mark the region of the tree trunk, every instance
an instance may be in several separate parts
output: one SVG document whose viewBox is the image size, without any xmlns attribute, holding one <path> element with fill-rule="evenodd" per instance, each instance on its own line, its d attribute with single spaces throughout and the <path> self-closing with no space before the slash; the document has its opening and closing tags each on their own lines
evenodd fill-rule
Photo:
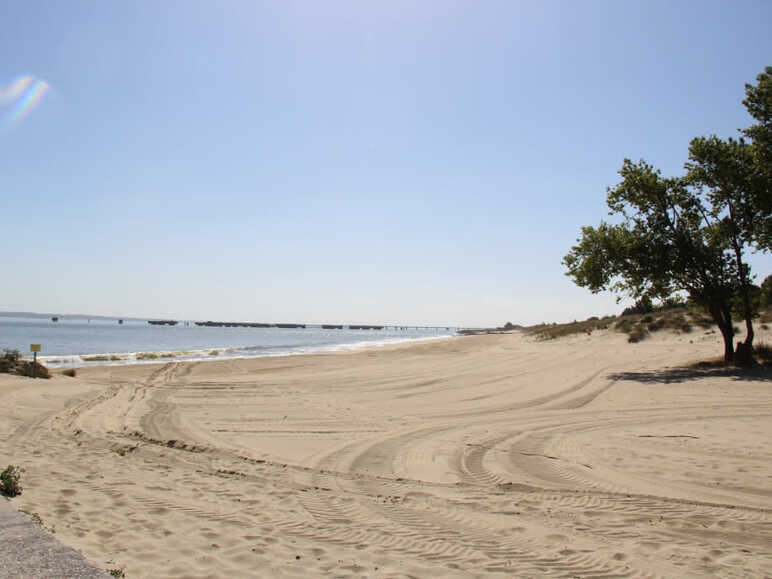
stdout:
<svg viewBox="0 0 772 579">
<path fill-rule="evenodd" d="M 722 325 L 719 326 L 724 340 L 724 364 L 728 366 L 734 363 L 734 351 L 733 342 L 734 332 L 731 325 L 727 328 Z"/>
<path fill-rule="evenodd" d="M 743 306 L 743 314 L 745 319 L 746 329 L 746 336 L 744 342 L 743 342 L 749 352 L 752 352 L 752 348 L 754 337 L 754 331 L 752 321 L 752 316 L 753 314 L 750 300 L 748 283 L 744 272 L 744 268 L 738 251 L 737 253 L 737 259 L 740 270 L 741 291 Z"/>
<path fill-rule="evenodd" d="M 733 341 L 734 335 L 734 330 L 732 325 L 731 312 L 728 307 L 723 307 L 712 303 L 709 310 L 721 333 L 724 341 L 724 364 L 728 366 L 734 362 L 734 345 Z"/>
<path fill-rule="evenodd" d="M 735 353 L 734 359 L 735 365 L 740 366 L 749 366 L 754 364 L 753 349 L 746 343 L 738 341 L 737 346 Z"/>
<path fill-rule="evenodd" d="M 742 248 L 737 236 L 733 206 L 731 202 L 728 205 L 729 213 L 732 224 L 734 230 L 731 238 L 737 266 L 740 283 L 740 288 L 743 306 L 743 315 L 745 319 L 746 329 L 746 336 L 744 342 L 745 348 L 742 349 L 742 356 L 746 356 L 751 357 L 754 334 L 752 319 L 753 313 L 749 293 L 749 284 L 745 272 L 745 268 L 742 259 Z M 740 354 L 741 350 L 738 344 L 738 349 L 737 353 Z"/>
</svg>

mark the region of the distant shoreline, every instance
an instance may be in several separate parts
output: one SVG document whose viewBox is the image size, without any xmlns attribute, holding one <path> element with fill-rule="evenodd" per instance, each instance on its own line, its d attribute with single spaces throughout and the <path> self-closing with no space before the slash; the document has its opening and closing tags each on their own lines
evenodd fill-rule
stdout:
<svg viewBox="0 0 772 579">
<path fill-rule="evenodd" d="M 327 329 L 341 329 L 345 328 L 366 330 L 371 329 L 394 328 L 436 329 L 461 330 L 465 327 L 451 324 L 382 323 L 360 323 L 346 322 L 342 323 L 292 322 L 281 322 L 271 321 L 267 322 L 241 321 L 209 321 L 198 318 L 181 318 L 177 319 L 161 316 L 144 317 L 130 316 L 114 316 L 79 314 L 71 314 L 4 311 L 0 313 L 0 318 L 17 318 L 50 319 L 55 318 L 59 321 L 66 320 L 94 320 L 146 322 L 159 325 L 195 324 L 201 326 L 250 327 L 321 327 Z"/>
</svg>

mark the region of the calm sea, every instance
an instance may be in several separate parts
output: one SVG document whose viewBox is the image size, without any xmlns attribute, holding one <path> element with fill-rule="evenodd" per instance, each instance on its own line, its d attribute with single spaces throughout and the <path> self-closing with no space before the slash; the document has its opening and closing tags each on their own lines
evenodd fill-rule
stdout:
<svg viewBox="0 0 772 579">
<path fill-rule="evenodd" d="M 272 356 L 339 351 L 417 340 L 436 339 L 456 334 L 454 329 L 395 329 L 391 327 L 378 330 L 327 329 L 310 325 L 303 329 L 202 327 L 181 322 L 176 326 L 156 326 L 140 320 L 125 320 L 122 325 L 115 319 L 60 318 L 58 322 L 52 322 L 50 318 L 16 317 L 0 317 L 0 348 L 18 349 L 25 355 L 29 354 L 30 344 L 41 344 L 42 350 L 38 357 L 44 364 L 55 367 L 115 364 L 130 364 L 177 360 L 210 360 L 228 358 Z"/>
</svg>

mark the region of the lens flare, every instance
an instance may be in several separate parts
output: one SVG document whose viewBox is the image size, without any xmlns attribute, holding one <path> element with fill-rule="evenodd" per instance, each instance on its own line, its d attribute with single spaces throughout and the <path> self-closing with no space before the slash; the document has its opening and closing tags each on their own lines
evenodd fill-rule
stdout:
<svg viewBox="0 0 772 579">
<path fill-rule="evenodd" d="M 21 76 L 9 83 L 0 87 L 0 105 L 4 110 L 0 109 L 4 123 L 8 125 L 18 124 L 31 113 L 43 99 L 51 87 L 46 81 L 30 76 Z"/>
<path fill-rule="evenodd" d="M 34 81 L 34 78 L 30 76 L 24 76 L 16 79 L 10 83 L 4 86 L 0 86 L 0 104 L 6 104 L 15 102 L 27 89 Z"/>
</svg>

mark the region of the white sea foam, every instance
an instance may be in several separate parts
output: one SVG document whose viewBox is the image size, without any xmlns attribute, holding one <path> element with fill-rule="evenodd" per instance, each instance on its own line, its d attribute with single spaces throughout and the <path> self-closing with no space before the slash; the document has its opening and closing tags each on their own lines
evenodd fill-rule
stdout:
<svg viewBox="0 0 772 579">
<path fill-rule="evenodd" d="M 451 338 L 451 333 L 433 336 L 401 337 L 388 337 L 380 339 L 343 343 L 320 345 L 262 345 L 217 347 L 195 350 L 169 350 L 71 355 L 59 355 L 39 356 L 38 360 L 45 365 L 55 368 L 84 367 L 92 366 L 148 364 L 175 361 L 212 361 L 220 359 L 235 359 L 329 353 L 352 351 L 408 343 L 437 340 Z"/>
</svg>

